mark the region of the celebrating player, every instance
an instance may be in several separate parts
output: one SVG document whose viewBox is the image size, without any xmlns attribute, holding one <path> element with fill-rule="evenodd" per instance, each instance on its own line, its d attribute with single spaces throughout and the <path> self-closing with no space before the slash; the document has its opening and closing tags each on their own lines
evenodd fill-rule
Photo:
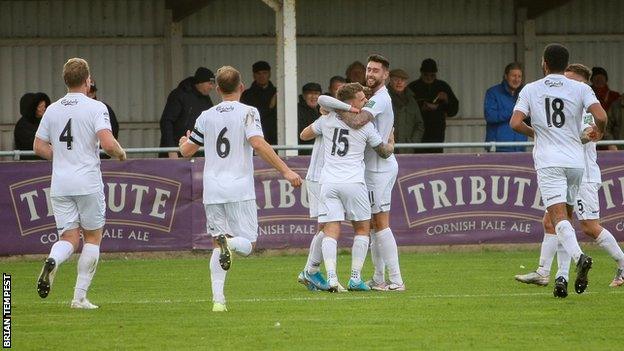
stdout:
<svg viewBox="0 0 624 351">
<path fill-rule="evenodd" d="M 49 106 L 44 115 L 37 131 L 33 147 L 36 154 L 48 160 L 52 160 L 52 172 L 50 196 L 52 209 L 60 239 L 52 246 L 49 256 L 45 261 L 37 282 L 37 291 L 41 298 L 47 298 L 59 266 L 70 257 L 80 244 L 80 234 L 83 233 L 84 243 L 78 263 L 78 273 L 71 308 L 88 309 L 99 308 L 88 300 L 86 294 L 94 276 L 99 258 L 103 227 L 105 223 L 105 203 L 99 153 L 99 144 L 109 156 L 122 160 L 126 160 L 126 153 L 113 136 L 107 108 L 103 103 L 86 97 L 91 85 L 88 62 L 80 58 L 71 58 L 64 64 L 63 77 L 69 93 Z"/>
<path fill-rule="evenodd" d="M 601 185 L 601 172 L 597 162 L 596 144 L 590 141 L 584 145 L 586 164 L 581 185 L 575 205 L 575 211 L 583 232 L 594 239 L 599 246 L 606 250 L 618 265 L 615 276 L 609 286 L 618 287 L 624 284 L 624 253 L 611 233 L 600 225 L 599 204 L 598 191 Z M 554 231 L 547 211 L 544 216 L 545 235 L 541 247 L 539 266 L 537 271 L 522 275 L 516 275 L 515 279 L 523 283 L 541 285 L 546 286 L 549 282 L 550 268 L 554 257 L 557 252 L 558 270 L 556 275 L 554 295 L 562 298 L 567 296 L 567 286 L 570 258 L 558 241 Z M 564 73 L 567 78 L 589 84 L 589 79 L 591 75 L 589 68 L 581 64 L 570 64 Z M 593 124 L 592 114 L 586 114 L 584 122 L 587 126 Z"/>
<path fill-rule="evenodd" d="M 569 53 L 565 47 L 559 44 L 550 44 L 544 49 L 542 65 L 546 77 L 526 85 L 520 94 L 510 122 L 511 127 L 516 131 L 536 139 L 533 155 L 539 188 L 559 242 L 576 263 L 577 274 L 575 282 L 575 291 L 579 294 L 584 292 L 588 283 L 588 273 L 592 265 L 592 259 L 583 253 L 577 241 L 574 229 L 570 222 L 571 216 L 585 169 L 585 154 L 581 140 L 584 110 L 592 114 L 596 123 L 592 128 L 592 140 L 598 140 L 606 125 L 607 115 L 588 85 L 566 78 L 563 74 L 568 64 Z M 555 288 L 555 295 L 563 298 L 567 293 L 562 280 Z M 523 121 L 527 116 L 531 116 L 531 128 Z"/>
<path fill-rule="evenodd" d="M 318 135 L 322 135 L 324 148 L 324 164 L 320 178 L 321 190 L 318 223 L 324 223 L 323 231 L 325 236 L 322 240 L 322 254 L 326 268 L 329 291 L 338 291 L 338 278 L 336 273 L 337 239 L 339 238 L 341 221 L 346 219 L 351 221 L 355 232 L 352 250 L 352 266 L 348 289 L 356 291 L 367 291 L 371 288 L 361 280 L 361 272 L 368 250 L 370 226 L 369 221 L 371 216 L 370 209 L 371 205 L 366 188 L 364 159 L 366 146 L 370 146 L 379 156 L 385 159 L 392 155 L 394 149 L 392 137 L 389 143 L 384 143 L 372 123 L 368 123 L 360 129 L 354 129 L 348 126 L 333 112 L 326 117 L 321 117 L 303 130 L 300 136 L 302 140 L 311 140 Z M 361 109 L 367 102 L 362 86 L 358 83 L 351 83 L 339 88 L 337 97 L 350 105 L 349 109 Z"/>
<path fill-rule="evenodd" d="M 264 139 L 258 109 L 238 102 L 244 88 L 240 78 L 240 74 L 234 67 L 224 66 L 216 72 L 217 91 L 222 98 L 222 102 L 201 114 L 196 121 L 193 131 L 179 140 L 180 152 L 185 157 L 190 157 L 198 151 L 200 146 L 205 145 L 205 162 L 203 178 L 203 199 L 207 223 L 207 231 L 214 239 L 214 248 L 210 261 L 211 281 L 213 297 L 213 311 L 220 312 L 227 311 L 224 293 L 224 285 L 227 271 L 231 264 L 231 250 L 245 256 L 250 254 L 256 241 L 258 228 L 254 181 L 253 150 L 257 152 L 265 161 L 281 173 L 294 187 L 301 186 L 301 178 L 284 163 Z"/>
<path fill-rule="evenodd" d="M 386 159 L 382 158 L 372 148 L 367 148 L 365 155 L 366 170 L 365 175 L 366 183 L 371 201 L 371 207 L 373 216 L 372 225 L 375 232 L 371 234 L 371 254 L 375 269 L 375 273 L 369 284 L 373 290 L 388 291 L 404 291 L 405 287 L 400 270 L 397 244 L 390 226 L 390 212 L 392 190 L 398 174 L 398 165 L 396 159 L 393 155 Z M 319 97 L 319 104 L 327 110 L 336 109 L 340 116 L 349 127 L 356 129 L 360 128 L 372 121 L 385 143 L 389 140 L 394 123 L 394 116 L 391 99 L 385 84 L 389 74 L 389 61 L 381 55 L 374 54 L 369 56 L 366 71 L 366 85 L 373 90 L 373 96 L 359 113 L 348 112 L 346 107 L 338 108 L 330 106 L 326 102 L 336 100 L 326 96 Z M 385 280 L 385 271 L 387 267 L 389 275 L 389 285 Z"/>
</svg>

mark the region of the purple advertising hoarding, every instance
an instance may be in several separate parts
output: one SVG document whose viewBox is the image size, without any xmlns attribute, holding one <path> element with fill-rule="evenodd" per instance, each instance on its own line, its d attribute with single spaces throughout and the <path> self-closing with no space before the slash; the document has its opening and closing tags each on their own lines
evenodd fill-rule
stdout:
<svg viewBox="0 0 624 351">
<path fill-rule="evenodd" d="M 431 245 L 540 242 L 542 237 L 541 217 L 544 213 L 530 153 L 502 154 L 398 155 L 399 173 L 392 197 L 391 224 L 399 245 Z M 107 210 L 107 220 L 102 247 L 103 251 L 137 251 L 211 249 L 211 240 L 206 235 L 204 210 L 201 202 L 203 157 L 192 161 L 163 159 L 131 160 L 126 162 L 106 161 L 102 163 Z M 44 253 L 57 238 L 49 198 L 51 163 L 42 161 L 0 163 L 0 199 L 3 228 L 0 255 Z M 305 187 L 295 189 L 276 172 L 257 157 L 255 174 L 259 227 L 258 248 L 306 248 L 317 227 L 316 222 L 308 217 L 308 201 Z M 598 155 L 602 171 L 603 185 L 599 193 L 602 222 L 619 240 L 624 240 L 624 168 L 621 152 L 603 152 Z M 304 177 L 310 157 L 287 157 L 288 165 Z M 341 245 L 350 247 L 351 227 L 344 223 Z"/>
</svg>

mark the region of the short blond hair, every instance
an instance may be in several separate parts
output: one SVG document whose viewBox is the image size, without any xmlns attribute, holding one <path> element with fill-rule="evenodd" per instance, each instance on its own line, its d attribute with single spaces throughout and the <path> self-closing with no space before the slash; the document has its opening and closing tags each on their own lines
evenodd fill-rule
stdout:
<svg viewBox="0 0 624 351">
<path fill-rule="evenodd" d="M 80 86 L 86 82 L 90 75 L 90 70 L 87 61 L 81 58 L 70 58 L 65 64 L 63 68 L 63 78 L 65 83 L 68 88 L 75 88 Z"/>
<path fill-rule="evenodd" d="M 584 78 L 586 82 L 589 82 L 591 75 L 591 70 L 586 66 L 582 64 L 578 63 L 571 63 L 573 64 L 569 64 L 565 70 L 567 72 L 572 72 L 577 74 Z"/>
<path fill-rule="evenodd" d="M 364 87 L 359 83 L 348 83 L 339 88 L 338 90 L 336 94 L 336 95 L 339 100 L 344 102 L 350 100 L 354 98 L 358 92 L 362 92 L 364 91 Z"/>
<path fill-rule="evenodd" d="M 241 81 L 240 72 L 231 66 L 223 66 L 217 70 L 216 75 L 216 83 L 220 90 L 224 94 L 229 94 L 234 93 L 239 86 Z"/>
</svg>

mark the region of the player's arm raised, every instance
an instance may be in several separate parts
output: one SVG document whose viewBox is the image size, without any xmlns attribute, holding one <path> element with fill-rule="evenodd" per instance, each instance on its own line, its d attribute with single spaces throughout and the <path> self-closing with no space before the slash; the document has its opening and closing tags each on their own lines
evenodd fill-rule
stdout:
<svg viewBox="0 0 624 351">
<path fill-rule="evenodd" d="M 341 101 L 330 96 L 323 95 L 318 98 L 319 105 L 324 109 L 328 111 L 334 111 L 338 113 L 343 121 L 350 127 L 356 129 L 363 127 L 367 123 L 373 120 L 374 116 L 368 111 L 361 111 L 344 102 Z"/>
<path fill-rule="evenodd" d="M 108 155 L 121 161 L 126 160 L 127 156 L 125 151 L 114 137 L 110 129 L 102 129 L 97 132 L 97 136 L 99 141 L 102 148 Z"/>
<path fill-rule="evenodd" d="M 265 140 L 262 136 L 251 136 L 248 140 L 253 149 L 268 163 L 283 175 L 283 177 L 291 183 L 295 187 L 301 186 L 302 180 L 300 176 L 289 168 L 281 158 L 277 155 L 273 149 Z"/>
<path fill-rule="evenodd" d="M 53 156 L 53 150 L 50 144 L 47 142 L 43 140 L 36 136 L 33 145 L 33 150 L 37 156 L 41 157 L 47 160 L 52 160 Z"/>
</svg>

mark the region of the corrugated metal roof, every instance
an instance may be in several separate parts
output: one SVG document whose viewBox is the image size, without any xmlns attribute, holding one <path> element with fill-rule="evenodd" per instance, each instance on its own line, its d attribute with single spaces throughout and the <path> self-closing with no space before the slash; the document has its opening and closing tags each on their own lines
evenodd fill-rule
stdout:
<svg viewBox="0 0 624 351">
<path fill-rule="evenodd" d="M 618 0 L 603 0 L 599 1 L 593 0 L 589 1 L 579 0 L 574 0 L 565 5 L 545 13 L 536 19 L 536 32 L 539 34 L 576 34 L 599 33 L 624 33 L 624 1 Z"/>
<path fill-rule="evenodd" d="M 99 0 L 65 0 L 61 1 L 0 1 L 0 37 L 88 37 L 117 36 L 162 36 L 165 17 L 165 9 L 164 0 L 117 0 L 113 1 Z"/>
</svg>

